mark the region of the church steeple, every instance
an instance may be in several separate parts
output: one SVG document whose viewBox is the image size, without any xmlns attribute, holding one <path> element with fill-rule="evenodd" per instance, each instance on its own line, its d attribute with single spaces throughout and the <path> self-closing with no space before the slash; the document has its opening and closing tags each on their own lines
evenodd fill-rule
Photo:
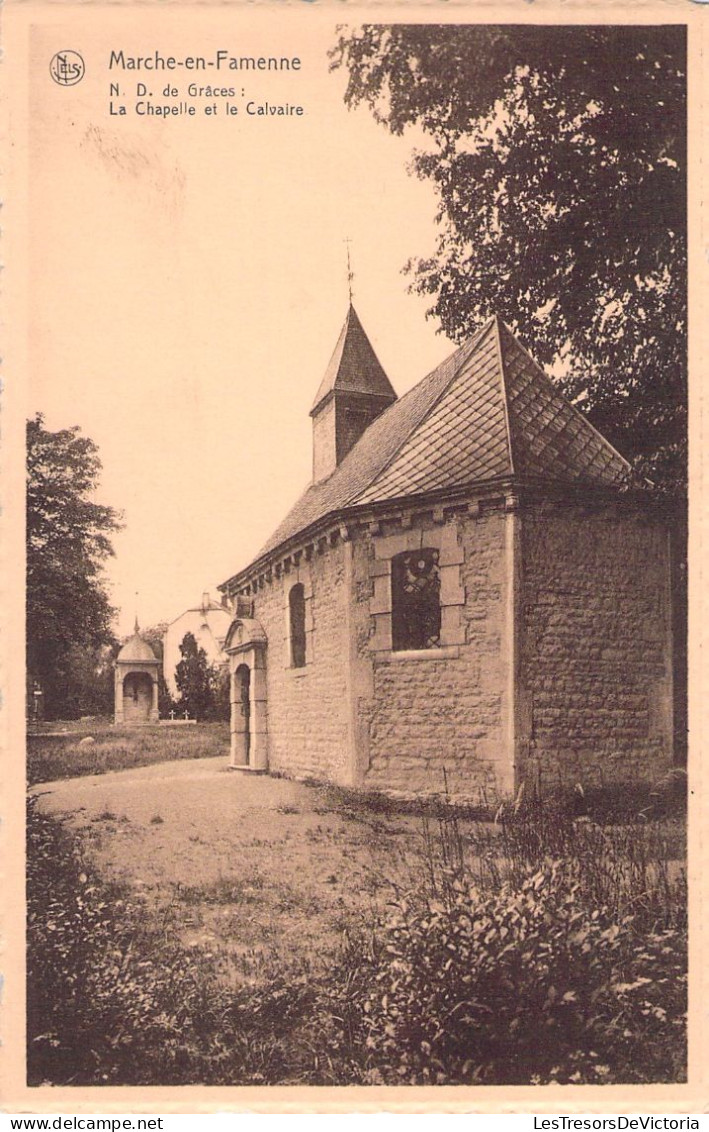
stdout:
<svg viewBox="0 0 709 1132">
<path fill-rule="evenodd" d="M 398 398 L 380 363 L 353 307 L 350 303 L 346 319 L 310 413 L 313 420 L 313 480 L 317 482 L 330 474 L 337 467 L 375 418 Z"/>
</svg>

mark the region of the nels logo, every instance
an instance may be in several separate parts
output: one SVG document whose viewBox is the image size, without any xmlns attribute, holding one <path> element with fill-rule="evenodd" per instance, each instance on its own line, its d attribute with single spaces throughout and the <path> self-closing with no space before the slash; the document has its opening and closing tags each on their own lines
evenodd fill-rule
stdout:
<svg viewBox="0 0 709 1132">
<path fill-rule="evenodd" d="M 71 50 L 66 50 L 55 53 L 50 64 L 50 73 L 53 80 L 58 84 L 64 86 L 71 86 L 77 84 L 84 77 L 85 69 L 84 60 L 78 52 Z"/>
</svg>

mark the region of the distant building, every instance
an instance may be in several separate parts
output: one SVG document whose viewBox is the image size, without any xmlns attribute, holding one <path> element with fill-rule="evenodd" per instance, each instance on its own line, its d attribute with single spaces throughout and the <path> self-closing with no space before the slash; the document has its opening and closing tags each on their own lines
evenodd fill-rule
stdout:
<svg viewBox="0 0 709 1132">
<path fill-rule="evenodd" d="M 158 678 L 160 663 L 147 641 L 140 635 L 138 623 L 136 618 L 134 634 L 123 646 L 114 662 L 115 724 L 132 726 L 158 722 Z"/>
<path fill-rule="evenodd" d="M 173 697 L 177 699 L 178 693 L 175 676 L 176 669 L 181 659 L 180 646 L 186 634 L 191 633 L 195 638 L 199 647 L 204 649 L 208 662 L 213 665 L 227 664 L 228 659 L 222 648 L 232 617 L 230 610 L 223 605 L 211 600 L 209 593 L 203 593 L 201 604 L 187 610 L 168 625 L 163 641 L 163 674 L 168 690 Z"/>
<path fill-rule="evenodd" d="M 313 481 L 253 562 L 218 587 L 232 603 L 233 619 L 225 644 L 231 671 L 233 765 L 375 789 L 427 793 L 448 789 L 489 803 L 515 793 L 524 782 L 547 789 L 654 781 L 672 765 L 673 724 L 671 603 L 668 530 L 653 500 L 625 460 L 557 389 L 502 321 L 495 317 L 403 397 L 397 398 L 352 307 L 313 407 Z"/>
</svg>

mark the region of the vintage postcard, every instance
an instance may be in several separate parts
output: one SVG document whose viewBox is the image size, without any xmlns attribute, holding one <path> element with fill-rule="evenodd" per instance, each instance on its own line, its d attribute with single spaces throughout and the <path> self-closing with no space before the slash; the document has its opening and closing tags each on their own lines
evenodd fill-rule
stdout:
<svg viewBox="0 0 709 1132">
<path fill-rule="evenodd" d="M 703 1032 L 701 585 L 706 253 L 703 166 L 707 16 L 704 5 L 408 5 L 312 3 L 57 3 L 27 0 L 3 10 L 4 225 L 3 560 L 4 921 L 1 1102 L 6 1112 L 606 1112 L 672 1114 L 687 1129 L 708 1104 Z"/>
</svg>

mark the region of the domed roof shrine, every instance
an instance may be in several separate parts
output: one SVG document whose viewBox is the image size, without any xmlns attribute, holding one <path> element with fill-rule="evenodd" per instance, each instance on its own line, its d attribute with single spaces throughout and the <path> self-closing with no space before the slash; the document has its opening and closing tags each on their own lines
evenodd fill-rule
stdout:
<svg viewBox="0 0 709 1132">
<path fill-rule="evenodd" d="M 116 658 L 114 683 L 115 705 L 115 725 L 136 726 L 158 722 L 158 676 L 160 664 L 151 647 L 140 635 L 138 623 L 136 618 L 134 634 L 124 645 Z"/>
</svg>

